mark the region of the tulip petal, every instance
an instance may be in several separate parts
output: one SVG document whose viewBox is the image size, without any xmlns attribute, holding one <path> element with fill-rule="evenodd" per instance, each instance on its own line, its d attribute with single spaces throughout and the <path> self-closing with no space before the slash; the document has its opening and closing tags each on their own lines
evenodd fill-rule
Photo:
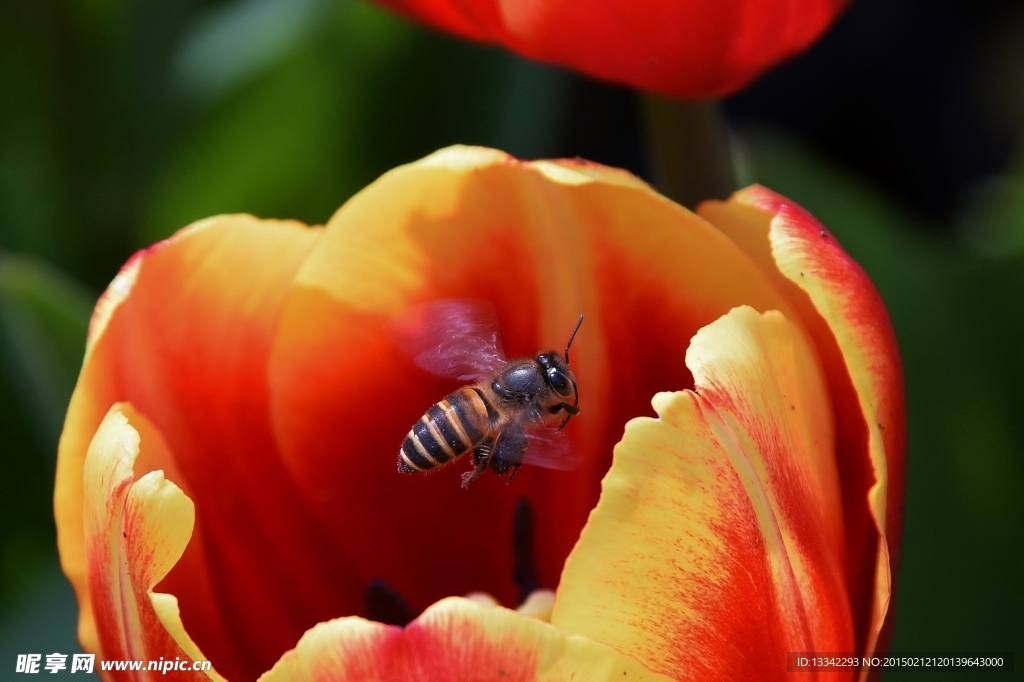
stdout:
<svg viewBox="0 0 1024 682">
<path fill-rule="evenodd" d="M 815 218 L 793 202 L 765 188 L 755 185 L 734 195 L 728 202 L 706 202 L 698 211 L 746 250 L 787 294 L 810 333 L 824 363 L 837 418 L 837 453 L 843 490 L 849 562 L 847 572 L 852 603 L 857 631 L 858 652 L 873 653 L 892 621 L 890 604 L 901 530 L 906 440 L 906 424 L 902 369 L 894 333 L 882 300 L 868 277 Z"/>
<path fill-rule="evenodd" d="M 695 391 L 657 394 L 653 402 L 660 419 L 638 418 L 629 423 L 603 487 L 601 498 L 565 567 L 551 622 L 563 630 L 604 642 L 677 680 L 785 678 L 787 651 L 849 651 L 853 644 L 852 622 L 844 578 L 844 541 L 829 399 L 813 352 L 800 327 L 773 310 L 762 315 L 742 306 L 698 332 L 685 356 L 695 378 Z"/>
<path fill-rule="evenodd" d="M 651 672 L 635 661 L 602 644 L 580 637 L 568 637 L 548 624 L 504 608 L 483 606 L 466 599 L 451 597 L 432 606 L 404 629 L 353 617 L 341 618 L 315 626 L 302 637 L 295 649 L 286 653 L 273 669 L 260 678 L 260 682 L 291 682 L 341 680 L 348 682 L 434 682 L 438 680 L 464 680 L 476 682 L 567 682 L 571 680 L 603 681 L 638 680 L 649 682 L 667 682 L 671 679 Z"/>
<path fill-rule="evenodd" d="M 331 583 L 332 567 L 311 556 L 322 553 L 314 525 L 275 461 L 273 437 L 266 425 L 266 362 L 283 300 L 296 270 L 318 239 L 320 231 L 289 221 L 261 221 L 249 216 L 221 216 L 202 221 L 135 255 L 105 294 L 92 323 L 87 357 L 68 411 L 58 457 L 55 509 L 62 566 L 76 590 L 81 609 L 78 633 L 84 648 L 95 651 L 98 643 L 85 577 L 87 559 L 84 545 L 82 468 L 88 444 L 111 404 L 126 401 L 152 424 L 167 446 L 145 466 L 180 473 L 173 478 L 196 505 L 196 528 L 185 554 L 163 582 L 162 588 L 177 596 L 188 631 L 224 674 L 233 679 L 255 679 L 311 625 L 334 614 L 326 610 L 321 595 Z M 250 636 L 274 638 L 278 648 L 252 658 L 242 651 L 265 650 L 246 641 Z M 281 603 L 276 585 L 288 585 L 306 592 L 305 598 Z M 240 605 L 267 614 L 267 624 L 256 625 L 251 617 L 238 615 Z M 303 581 L 293 580 L 309 566 L 320 566 L 320 581 L 307 572 Z M 282 525 L 295 529 L 286 533 L 273 532 Z M 141 459 L 154 450 L 147 444 Z"/>
<path fill-rule="evenodd" d="M 512 578 L 512 521 L 517 498 L 527 497 L 538 520 L 535 539 L 540 587 L 555 588 L 564 562 L 597 499 L 599 484 L 627 419 L 649 412 L 651 394 L 693 384 L 675 343 L 739 304 L 791 312 L 787 300 L 741 250 L 706 222 L 662 197 L 632 175 L 592 164 L 568 161 L 524 163 L 492 150 L 456 146 L 388 173 L 341 208 L 329 222 L 317 248 L 303 264 L 282 314 L 270 368 L 274 428 L 288 470 L 331 531 L 329 544 L 350 558 L 337 584 L 354 586 L 338 613 L 363 615 L 362 586 L 383 578 L 418 611 L 447 596 L 483 590 L 511 607 L 520 593 Z M 403 436 L 428 407 L 459 384 L 425 377 L 384 335 L 384 323 L 407 306 L 436 298 L 471 298 L 492 301 L 501 321 L 504 347 L 511 357 L 528 356 L 546 348 L 562 348 L 580 312 L 587 315 L 571 351 L 584 413 L 565 432 L 584 457 L 584 467 L 572 473 L 525 467 L 510 487 L 488 477 L 466 492 L 459 488 L 457 465 L 432 476 L 396 476 L 394 459 Z M 349 519 L 373 519 L 373 523 L 351 523 Z"/>
<path fill-rule="evenodd" d="M 498 43 L 527 57 L 570 67 L 593 76 L 675 96 L 704 97 L 735 91 L 773 64 L 805 48 L 821 34 L 848 0 L 793 0 L 784 3 L 755 0 L 681 1 L 650 1 L 639 7 L 625 0 L 594 0 L 584 3 L 563 0 L 379 0 L 384 4 L 408 15 L 470 39 Z"/>
<path fill-rule="evenodd" d="M 180 558 L 190 538 L 194 520 L 194 506 L 182 491 L 159 471 L 152 471 L 136 479 L 132 469 L 140 450 L 139 434 L 130 424 L 122 405 L 114 405 L 98 429 L 87 454 L 84 466 L 85 497 L 84 501 L 85 539 L 88 562 L 88 587 L 98 634 L 98 654 L 104 660 L 205 660 L 205 656 L 188 636 L 181 621 L 175 597 L 152 590 Z M 223 680 L 215 671 L 197 672 L 178 672 L 182 679 Z M 114 679 L 137 679 L 133 673 L 127 673 Z"/>
<path fill-rule="evenodd" d="M 139 252 L 127 261 L 97 302 L 90 321 L 86 346 L 86 355 L 88 355 L 96 340 L 102 337 L 108 323 L 114 312 L 131 292 L 138 274 L 144 252 Z"/>
</svg>

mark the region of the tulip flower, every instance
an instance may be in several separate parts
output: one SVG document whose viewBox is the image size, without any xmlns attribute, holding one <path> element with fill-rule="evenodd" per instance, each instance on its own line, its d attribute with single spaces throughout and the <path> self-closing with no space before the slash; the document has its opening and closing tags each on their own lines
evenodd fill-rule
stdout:
<svg viewBox="0 0 1024 682">
<path fill-rule="evenodd" d="M 784 197 L 755 186 L 690 213 L 625 172 L 579 161 L 519 162 L 497 151 L 457 146 L 388 173 L 345 204 L 323 228 L 238 215 L 209 218 L 132 257 L 100 300 L 91 323 L 83 367 L 60 442 L 55 501 L 61 561 L 80 601 L 79 641 L 102 660 L 211 660 L 214 671 L 180 674 L 230 680 L 622 680 L 782 679 L 790 651 L 874 652 L 888 620 L 900 519 L 904 422 L 900 362 L 885 309 L 868 278 L 815 219 Z M 424 374 L 386 336 L 384 325 L 415 304 L 443 298 L 474 298 L 494 304 L 510 358 L 562 346 L 581 313 L 586 316 L 571 349 L 582 409 L 563 432 L 584 463 L 571 472 L 525 466 L 509 485 L 491 474 L 462 489 L 465 459 L 428 476 L 397 472 L 398 449 L 413 422 L 459 383 Z M 107 679 L 137 679 L 125 671 Z"/>
<path fill-rule="evenodd" d="M 639 4 L 620 0 L 581 3 L 570 0 L 539 2 L 503 2 L 488 0 L 379 0 L 382 4 L 415 19 L 472 40 L 499 44 L 529 58 L 568 67 L 598 78 L 672 96 L 692 98 L 722 95 L 734 92 L 777 63 L 802 51 L 819 37 L 847 4 L 847 0 L 800 0 L 791 3 L 774 0 L 722 0 L 715 2 L 661 0 Z"/>
</svg>

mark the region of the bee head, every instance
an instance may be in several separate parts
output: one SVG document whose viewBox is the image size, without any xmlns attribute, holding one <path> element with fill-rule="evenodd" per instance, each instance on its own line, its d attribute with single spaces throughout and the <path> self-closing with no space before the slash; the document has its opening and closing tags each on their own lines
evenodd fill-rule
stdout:
<svg viewBox="0 0 1024 682">
<path fill-rule="evenodd" d="M 576 334 L 583 320 L 583 315 L 581 315 L 567 343 L 564 354 L 564 358 L 554 351 L 539 354 L 536 359 L 544 370 L 546 383 L 560 398 L 567 398 L 571 397 L 575 400 L 571 406 L 563 401 L 550 408 L 551 413 L 555 413 L 564 410 L 567 414 L 559 429 L 564 428 L 571 416 L 579 413 L 578 405 L 579 401 L 578 390 L 575 378 L 569 366 L 569 349 Z"/>
<path fill-rule="evenodd" d="M 539 354 L 536 359 L 543 369 L 546 382 L 551 389 L 559 396 L 563 398 L 569 398 L 574 396 L 576 390 L 575 385 L 575 380 L 567 364 L 557 352 L 553 351 Z"/>
</svg>

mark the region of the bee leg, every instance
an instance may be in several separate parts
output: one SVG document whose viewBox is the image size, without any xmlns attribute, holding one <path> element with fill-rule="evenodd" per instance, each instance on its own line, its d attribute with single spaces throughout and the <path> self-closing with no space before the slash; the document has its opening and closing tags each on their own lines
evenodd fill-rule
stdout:
<svg viewBox="0 0 1024 682">
<path fill-rule="evenodd" d="M 462 487 L 468 489 L 469 485 L 486 471 L 487 467 L 485 466 L 477 466 L 472 470 L 462 475 Z"/>
<path fill-rule="evenodd" d="M 490 460 L 494 445 L 494 440 L 488 439 L 479 445 L 473 452 L 472 459 L 474 466 L 486 465 Z"/>
<path fill-rule="evenodd" d="M 476 448 L 473 454 L 473 459 L 474 469 L 463 474 L 462 479 L 462 487 L 467 489 L 472 482 L 486 471 L 491 461 L 496 441 L 494 440 L 486 440 Z M 500 440 L 500 433 L 498 437 Z"/>
<path fill-rule="evenodd" d="M 506 483 L 511 482 L 522 464 L 529 441 L 518 426 L 512 426 L 502 432 L 502 438 L 494 447 L 490 462 L 490 467 L 497 475 L 502 476 L 508 473 Z"/>
<path fill-rule="evenodd" d="M 565 402 L 561 402 L 550 408 L 549 411 L 552 414 L 556 414 L 563 410 L 571 416 L 579 415 L 580 411 L 579 407 Z"/>
<path fill-rule="evenodd" d="M 561 431 L 565 427 L 571 417 L 579 414 L 580 410 L 577 406 L 568 403 L 562 402 L 550 408 L 549 409 L 549 414 L 557 414 L 563 410 L 566 412 L 566 416 L 557 430 Z"/>
</svg>

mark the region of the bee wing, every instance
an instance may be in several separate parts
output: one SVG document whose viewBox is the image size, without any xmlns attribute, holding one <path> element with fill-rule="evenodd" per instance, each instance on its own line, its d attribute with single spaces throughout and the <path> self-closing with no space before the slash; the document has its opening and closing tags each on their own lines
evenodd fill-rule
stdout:
<svg viewBox="0 0 1024 682">
<path fill-rule="evenodd" d="M 462 380 L 476 380 L 491 374 L 504 365 L 506 359 L 501 346 L 497 317 L 493 307 L 489 302 L 463 299 L 440 299 L 411 307 L 385 324 L 385 332 L 398 347 L 413 358 L 415 364 L 422 369 L 440 376 Z"/>
<path fill-rule="evenodd" d="M 572 447 L 564 432 L 550 426 L 536 424 L 524 426 L 523 433 L 526 437 L 528 444 L 523 457 L 523 464 L 558 470 L 572 470 L 578 468 L 582 463 L 582 455 Z"/>
</svg>

